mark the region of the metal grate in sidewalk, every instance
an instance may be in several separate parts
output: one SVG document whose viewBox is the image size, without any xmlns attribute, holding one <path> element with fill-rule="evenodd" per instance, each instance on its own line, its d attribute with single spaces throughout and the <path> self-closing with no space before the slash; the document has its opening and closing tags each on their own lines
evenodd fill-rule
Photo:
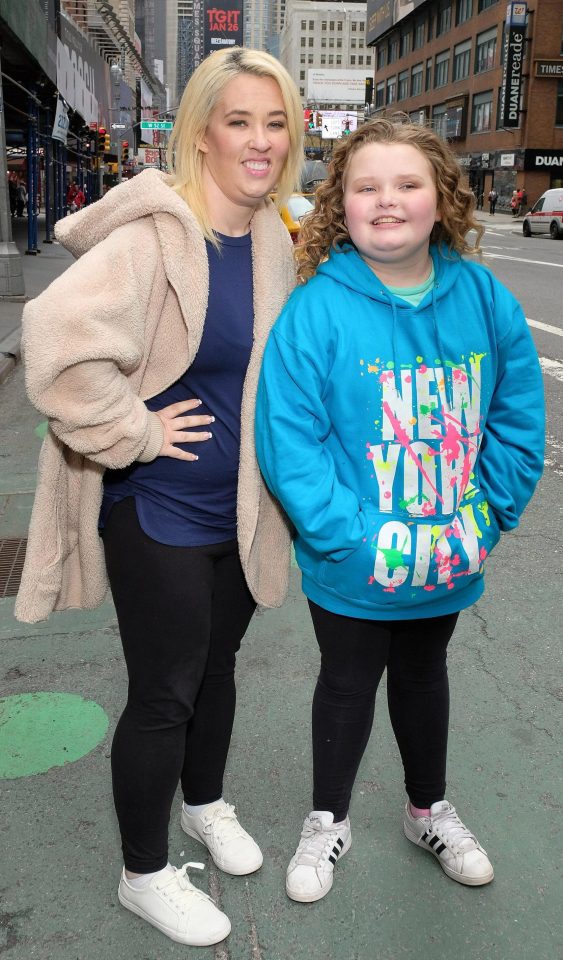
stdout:
<svg viewBox="0 0 563 960">
<path fill-rule="evenodd" d="M 0 598 L 16 596 L 19 587 L 22 574 L 27 544 L 27 538 L 14 538 L 10 539 L 0 539 Z"/>
</svg>

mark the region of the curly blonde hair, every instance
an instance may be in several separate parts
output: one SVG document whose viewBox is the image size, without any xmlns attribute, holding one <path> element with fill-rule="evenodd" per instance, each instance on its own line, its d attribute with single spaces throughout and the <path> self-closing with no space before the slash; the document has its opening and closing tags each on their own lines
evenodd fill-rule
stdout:
<svg viewBox="0 0 563 960">
<path fill-rule="evenodd" d="M 299 280 L 303 283 L 313 276 L 318 266 L 328 255 L 331 249 L 342 243 L 352 243 L 344 221 L 344 178 L 352 156 L 361 148 L 371 143 L 408 144 L 419 150 L 432 166 L 434 172 L 441 220 L 435 222 L 429 242 L 446 244 L 449 249 L 460 254 L 480 252 L 480 241 L 485 229 L 474 219 L 475 196 L 462 179 L 463 174 L 455 155 L 446 142 L 430 128 L 398 119 L 378 118 L 363 125 L 336 146 L 328 170 L 328 177 L 316 190 L 314 211 L 304 220 L 295 251 Z M 470 230 L 475 230 L 477 236 L 474 244 L 470 244 L 466 238 Z"/>
</svg>

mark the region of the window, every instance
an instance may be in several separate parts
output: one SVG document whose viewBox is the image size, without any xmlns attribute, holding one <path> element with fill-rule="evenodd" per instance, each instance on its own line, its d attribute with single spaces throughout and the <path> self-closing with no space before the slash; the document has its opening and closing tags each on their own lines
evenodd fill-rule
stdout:
<svg viewBox="0 0 563 960">
<path fill-rule="evenodd" d="M 314 45 L 314 38 L 312 37 L 311 36 L 308 40 L 308 45 L 311 49 Z"/>
<path fill-rule="evenodd" d="M 449 50 L 441 53 L 436 56 L 435 65 L 434 86 L 437 87 L 443 86 L 448 83 L 449 63 Z"/>
<path fill-rule="evenodd" d="M 408 95 L 409 79 L 409 74 L 408 69 L 399 73 L 398 78 L 398 101 L 402 100 L 407 99 Z"/>
<path fill-rule="evenodd" d="M 305 91 L 304 87 L 300 87 L 300 96 L 303 97 L 305 96 Z"/>
<path fill-rule="evenodd" d="M 454 46 L 453 73 L 453 82 L 458 81 L 469 77 L 471 50 L 471 39 Z"/>
<path fill-rule="evenodd" d="M 330 37 L 329 40 L 329 48 L 334 48 L 335 44 L 335 41 L 333 37 Z"/>
<path fill-rule="evenodd" d="M 361 21 L 359 25 L 360 32 L 364 32 L 365 30 L 365 25 L 364 21 Z"/>
<path fill-rule="evenodd" d="M 445 139 L 447 136 L 447 121 L 448 119 L 447 108 L 445 104 L 434 105 L 432 109 L 432 125 L 436 133 Z"/>
<path fill-rule="evenodd" d="M 309 22 L 309 30 L 314 30 L 315 24 L 315 22 L 311 20 Z"/>
<path fill-rule="evenodd" d="M 387 79 L 387 104 L 391 104 L 396 101 L 397 87 L 397 80 L 396 76 Z"/>
<path fill-rule="evenodd" d="M 494 64 L 496 50 L 497 36 L 497 26 L 477 35 L 476 42 L 475 73 L 479 73 L 493 68 Z"/>
<path fill-rule="evenodd" d="M 301 47 L 305 47 L 306 45 L 306 38 L 302 36 L 300 40 L 301 46 Z"/>
<path fill-rule="evenodd" d="M 478 13 L 488 9 L 496 4 L 499 0 L 478 0 Z"/>
<path fill-rule="evenodd" d="M 389 41 L 388 50 L 388 63 L 390 64 L 397 61 L 399 53 L 399 41 L 397 36 Z"/>
<path fill-rule="evenodd" d="M 432 80 L 432 58 L 428 58 L 426 62 L 426 78 L 425 87 L 426 91 L 431 90 Z"/>
<path fill-rule="evenodd" d="M 306 58 L 305 54 L 301 54 L 300 57 L 300 62 L 301 64 L 305 64 L 306 60 Z"/>
<path fill-rule="evenodd" d="M 366 66 L 371 66 L 372 60 L 371 56 L 366 56 Z"/>
<path fill-rule="evenodd" d="M 312 54 L 308 54 L 308 64 L 311 65 L 314 63 L 314 55 Z"/>
<path fill-rule="evenodd" d="M 423 87 L 423 63 L 419 63 L 412 67 L 411 84 L 411 96 L 416 96 L 422 93 Z"/>
<path fill-rule="evenodd" d="M 357 42 L 355 38 L 352 38 L 351 41 L 351 48 L 354 49 L 356 48 L 357 44 Z"/>
<path fill-rule="evenodd" d="M 338 50 L 342 48 L 342 38 L 337 38 L 336 45 Z"/>
<path fill-rule="evenodd" d="M 451 29 L 451 5 L 450 0 L 439 0 L 436 33 L 437 36 L 447 32 Z"/>
<path fill-rule="evenodd" d="M 377 108 L 383 107 L 385 103 L 385 82 L 383 81 L 376 84 L 375 105 L 376 109 Z"/>
<path fill-rule="evenodd" d="M 384 68 L 386 65 L 386 46 L 382 43 L 377 49 L 377 68 L 380 69 Z"/>
<path fill-rule="evenodd" d="M 357 28 L 357 21 L 356 23 L 355 21 L 351 23 L 351 28 L 352 32 L 356 32 Z"/>
<path fill-rule="evenodd" d="M 329 23 L 329 27 L 330 31 L 334 31 L 335 27 L 335 25 L 334 21 L 330 21 Z"/>
<path fill-rule="evenodd" d="M 403 57 L 407 55 L 411 51 L 412 47 L 412 35 L 411 31 L 409 31 L 401 34 L 400 45 L 400 56 Z"/>
<path fill-rule="evenodd" d="M 358 58 L 358 64 L 359 66 L 363 66 L 363 63 L 364 59 L 363 55 L 360 55 Z"/>
<path fill-rule="evenodd" d="M 304 20 L 302 20 L 301 23 L 301 29 L 302 31 L 306 30 L 307 22 Z"/>
<path fill-rule="evenodd" d="M 492 125 L 493 90 L 473 95 L 471 122 L 471 133 L 478 133 L 490 130 Z"/>
<path fill-rule="evenodd" d="M 414 37 L 413 48 L 418 49 L 424 45 L 425 31 L 425 20 L 420 20 L 415 23 L 414 32 Z"/>
<path fill-rule="evenodd" d="M 321 64 L 322 66 L 326 65 L 326 54 L 321 54 L 320 59 Z"/>
<path fill-rule="evenodd" d="M 350 58 L 350 64 L 355 66 L 356 62 L 356 58 L 355 55 L 351 55 Z"/>
<path fill-rule="evenodd" d="M 334 65 L 334 55 L 332 54 L 330 54 L 328 58 L 328 64 L 330 65 Z"/>
<path fill-rule="evenodd" d="M 321 29 L 324 31 L 326 31 L 327 27 L 327 23 L 326 21 L 322 21 L 321 25 Z"/>
<path fill-rule="evenodd" d="M 339 66 L 342 64 L 342 56 L 338 54 L 336 56 L 336 65 Z"/>
<path fill-rule="evenodd" d="M 305 71 L 300 71 L 300 75 L 299 79 L 302 81 L 306 80 L 305 79 Z"/>
<path fill-rule="evenodd" d="M 556 112 L 555 125 L 559 127 L 559 126 L 563 126 L 563 80 L 558 80 L 557 91 Z"/>
<path fill-rule="evenodd" d="M 337 25 L 337 28 L 339 32 L 342 32 L 343 28 L 343 21 L 339 21 Z"/>
<path fill-rule="evenodd" d="M 325 48 L 326 50 L 327 45 L 327 41 L 325 37 L 322 37 L 321 40 L 321 48 Z"/>
<path fill-rule="evenodd" d="M 434 11 L 430 10 L 428 18 L 428 23 L 427 40 L 429 41 L 433 39 L 433 12 Z"/>
<path fill-rule="evenodd" d="M 456 25 L 461 24 L 472 17 L 473 7 L 473 0 L 457 0 L 456 11 Z"/>
</svg>

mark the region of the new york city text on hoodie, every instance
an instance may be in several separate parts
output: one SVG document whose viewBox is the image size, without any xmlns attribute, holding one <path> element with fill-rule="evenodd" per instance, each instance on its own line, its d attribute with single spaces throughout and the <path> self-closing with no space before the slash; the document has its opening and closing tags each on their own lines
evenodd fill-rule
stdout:
<svg viewBox="0 0 563 960">
<path fill-rule="evenodd" d="M 431 247 L 436 279 L 434 288 L 416 308 L 390 293 L 350 246 L 332 252 L 311 280 L 292 294 L 267 343 L 258 394 L 256 434 L 258 457 L 266 481 L 296 527 L 295 547 L 306 596 L 327 610 L 344 615 L 376 619 L 431 617 L 455 612 L 473 603 L 482 594 L 484 564 L 502 532 L 514 528 L 533 492 L 543 467 L 544 427 L 543 385 L 537 354 L 519 304 L 485 267 Z"/>
</svg>

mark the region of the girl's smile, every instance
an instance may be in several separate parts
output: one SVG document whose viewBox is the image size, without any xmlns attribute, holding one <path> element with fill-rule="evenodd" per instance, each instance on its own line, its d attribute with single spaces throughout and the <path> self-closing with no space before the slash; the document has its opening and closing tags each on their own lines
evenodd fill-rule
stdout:
<svg viewBox="0 0 563 960">
<path fill-rule="evenodd" d="M 351 157 L 344 179 L 344 199 L 345 222 L 350 238 L 365 261 L 383 282 L 398 286 L 407 286 L 422 282 L 427 278 L 429 269 L 429 239 L 435 222 L 440 219 L 434 173 L 429 161 L 416 147 L 406 144 L 369 143 L 361 147 Z"/>
</svg>

